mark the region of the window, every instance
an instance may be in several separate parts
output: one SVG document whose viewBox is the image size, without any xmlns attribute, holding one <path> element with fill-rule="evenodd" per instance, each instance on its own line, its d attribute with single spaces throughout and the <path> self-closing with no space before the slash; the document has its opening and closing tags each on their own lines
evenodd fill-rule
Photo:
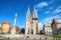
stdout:
<svg viewBox="0 0 61 40">
<path fill-rule="evenodd" d="M 33 25 L 30 26 L 33 27 Z"/>
<path fill-rule="evenodd" d="M 31 21 L 31 24 L 33 24 L 33 21 Z"/>
<path fill-rule="evenodd" d="M 33 34 L 33 30 L 31 30 L 31 34 Z"/>
</svg>

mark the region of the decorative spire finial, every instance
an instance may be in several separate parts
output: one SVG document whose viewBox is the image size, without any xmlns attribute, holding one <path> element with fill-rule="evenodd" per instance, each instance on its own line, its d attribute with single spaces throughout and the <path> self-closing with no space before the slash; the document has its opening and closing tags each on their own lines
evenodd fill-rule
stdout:
<svg viewBox="0 0 61 40">
<path fill-rule="evenodd" d="M 30 9 L 28 4 L 28 6 L 28 12 Z"/>
<path fill-rule="evenodd" d="M 34 10 L 36 10 L 35 4 L 34 6 Z"/>
<path fill-rule="evenodd" d="M 33 18 L 37 18 L 37 11 L 35 6 L 34 6 L 33 17 Z"/>
</svg>

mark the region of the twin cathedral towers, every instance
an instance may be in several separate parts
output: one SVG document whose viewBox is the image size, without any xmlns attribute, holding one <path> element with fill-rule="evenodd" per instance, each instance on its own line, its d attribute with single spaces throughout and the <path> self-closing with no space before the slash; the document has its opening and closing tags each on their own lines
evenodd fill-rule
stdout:
<svg viewBox="0 0 61 40">
<path fill-rule="evenodd" d="M 26 23 L 25 34 L 37 34 L 38 32 L 38 21 L 37 10 L 36 11 L 35 7 L 34 5 L 34 10 L 32 14 L 33 14 L 31 18 L 30 15 L 30 9 L 28 5 L 28 9 L 26 15 Z"/>
</svg>

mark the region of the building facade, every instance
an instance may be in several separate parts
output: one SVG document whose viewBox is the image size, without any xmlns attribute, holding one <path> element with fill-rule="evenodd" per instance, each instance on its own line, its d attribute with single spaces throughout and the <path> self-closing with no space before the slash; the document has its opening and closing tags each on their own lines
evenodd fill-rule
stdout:
<svg viewBox="0 0 61 40">
<path fill-rule="evenodd" d="M 44 29 L 44 33 L 47 35 L 52 34 L 61 34 L 61 23 L 54 19 L 53 19 L 52 23 L 46 23 L 43 28 Z"/>
<path fill-rule="evenodd" d="M 52 34 L 52 32 L 51 23 L 47 23 L 45 24 L 43 30 L 44 28 L 44 34 L 47 35 Z"/>
<path fill-rule="evenodd" d="M 38 32 L 38 21 L 37 12 L 34 6 L 33 16 L 31 18 L 30 15 L 30 9 L 28 5 L 28 8 L 26 16 L 26 25 L 25 34 L 37 34 Z"/>
<path fill-rule="evenodd" d="M 61 23 L 54 19 L 53 18 L 52 24 L 51 24 L 53 32 L 51 33 L 56 34 L 61 34 Z"/>
<path fill-rule="evenodd" d="M 4 33 L 2 34 L 6 33 L 9 33 L 10 28 L 10 24 L 7 19 L 4 23 L 0 23 L 0 33 Z"/>
<path fill-rule="evenodd" d="M 15 34 L 13 33 L 18 34 L 20 33 L 20 29 L 17 27 L 10 27 L 10 24 L 8 20 L 7 19 L 4 23 L 0 23 L 0 34 Z"/>
</svg>

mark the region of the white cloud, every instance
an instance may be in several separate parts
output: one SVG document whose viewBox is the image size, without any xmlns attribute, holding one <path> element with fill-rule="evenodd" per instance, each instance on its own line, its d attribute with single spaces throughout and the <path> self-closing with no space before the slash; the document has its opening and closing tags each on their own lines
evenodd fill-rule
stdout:
<svg viewBox="0 0 61 40">
<path fill-rule="evenodd" d="M 49 10 L 55 9 L 54 8 L 54 7 L 50 7 Z"/>
<path fill-rule="evenodd" d="M 54 12 L 57 13 L 61 12 L 61 9 L 57 10 Z"/>
<path fill-rule="evenodd" d="M 54 15 L 61 12 L 61 5 L 59 6 L 55 9 L 52 7 L 49 8 L 47 12 L 46 10 L 44 14 L 50 14 L 50 13 Z M 55 10 L 52 10 L 53 9 Z"/>
<path fill-rule="evenodd" d="M 57 20 L 60 22 L 61 24 L 61 20 Z"/>
<path fill-rule="evenodd" d="M 44 23 L 49 23 L 47 22 L 51 23 L 53 18 L 57 19 L 61 19 L 61 16 L 57 15 L 53 16 L 52 16 L 44 18 L 41 22 Z"/>
<path fill-rule="evenodd" d="M 54 13 L 58 13 L 61 12 L 61 5 L 59 6 L 55 9 Z"/>
<path fill-rule="evenodd" d="M 41 2 L 35 6 L 38 8 L 41 8 L 49 5 L 48 4 L 47 2 Z"/>
<path fill-rule="evenodd" d="M 58 0 L 52 0 L 48 3 L 51 4 L 56 1 Z"/>
<path fill-rule="evenodd" d="M 49 14 L 50 12 L 51 11 L 47 11 L 43 14 Z"/>
</svg>

